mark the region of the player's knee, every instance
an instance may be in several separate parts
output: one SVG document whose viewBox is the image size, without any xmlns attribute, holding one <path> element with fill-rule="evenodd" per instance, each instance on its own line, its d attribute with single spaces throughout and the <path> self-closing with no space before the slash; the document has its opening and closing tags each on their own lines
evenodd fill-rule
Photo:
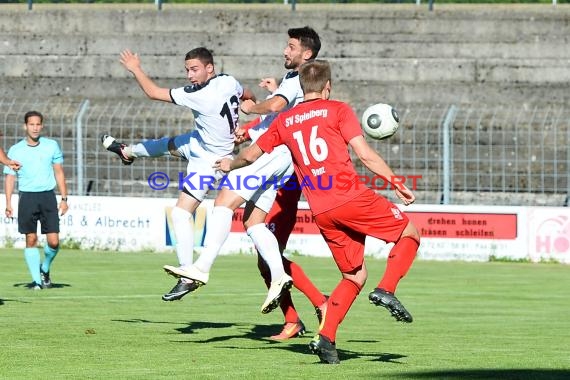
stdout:
<svg viewBox="0 0 570 380">
<path fill-rule="evenodd" d="M 362 266 L 357 268 L 352 271 L 348 272 L 343 272 L 342 274 L 345 279 L 349 280 L 359 287 L 361 289 L 363 288 L 366 282 L 368 274 L 366 268 L 363 264 Z"/>
<path fill-rule="evenodd" d="M 177 157 L 181 157 L 181 155 L 179 151 L 178 150 L 179 147 L 176 144 L 174 136 L 173 138 L 168 139 L 167 148 L 168 150 L 171 155 Z"/>
<path fill-rule="evenodd" d="M 366 283 L 367 279 L 367 275 L 368 275 L 366 270 L 363 271 L 358 273 L 354 281 L 358 286 L 359 284 L 360 289 L 362 289 Z"/>
<path fill-rule="evenodd" d="M 48 239 L 47 242 L 48 246 L 52 249 L 57 250 L 59 247 L 59 240 L 56 236 L 55 238 Z"/>
<path fill-rule="evenodd" d="M 230 190 L 225 187 L 223 187 L 218 194 L 214 202 L 214 207 L 224 207 L 228 208 L 232 210 L 236 210 L 243 202 L 243 199 L 234 192 Z"/>
<path fill-rule="evenodd" d="M 261 220 L 254 218 L 247 218 L 243 223 L 246 232 L 251 228 L 257 225 L 261 225 L 265 226 L 265 224 L 263 220 Z"/>
<path fill-rule="evenodd" d="M 172 210 L 171 214 L 173 222 L 176 223 L 187 222 L 189 219 L 191 215 L 189 212 L 177 206 L 172 208 Z"/>
<path fill-rule="evenodd" d="M 38 237 L 36 233 L 26 233 L 25 236 L 26 247 L 29 248 L 36 247 L 38 242 Z"/>
<path fill-rule="evenodd" d="M 420 244 L 420 236 L 419 232 L 412 222 L 408 222 L 408 224 L 404 230 L 402 234 L 400 239 L 405 237 L 410 238 L 414 240 L 419 244 Z"/>
</svg>

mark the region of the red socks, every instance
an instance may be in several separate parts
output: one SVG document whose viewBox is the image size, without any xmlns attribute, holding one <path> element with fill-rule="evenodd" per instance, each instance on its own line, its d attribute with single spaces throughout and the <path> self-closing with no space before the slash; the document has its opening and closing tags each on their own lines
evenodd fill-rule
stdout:
<svg viewBox="0 0 570 380">
<path fill-rule="evenodd" d="M 343 278 L 333 291 L 328 300 L 326 314 L 321 325 L 319 333 L 328 338 L 334 343 L 336 339 L 336 332 L 338 327 L 345 317 L 349 309 L 358 295 L 362 287 L 351 281 Z"/>
<path fill-rule="evenodd" d="M 394 293 L 400 279 L 405 276 L 412 264 L 417 252 L 419 245 L 417 241 L 409 237 L 403 237 L 397 242 L 389 253 L 385 272 L 377 287 L 385 290 Z"/>
<path fill-rule="evenodd" d="M 316 307 L 321 305 L 326 302 L 326 297 L 315 286 L 307 276 L 301 267 L 297 264 L 283 257 L 282 259 L 283 261 L 285 272 L 291 276 L 293 280 L 293 285 L 309 299 L 312 304 Z"/>
</svg>

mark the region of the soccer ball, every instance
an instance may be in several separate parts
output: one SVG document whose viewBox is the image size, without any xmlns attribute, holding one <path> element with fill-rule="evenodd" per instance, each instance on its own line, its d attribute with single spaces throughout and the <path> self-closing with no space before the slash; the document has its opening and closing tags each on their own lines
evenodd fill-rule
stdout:
<svg viewBox="0 0 570 380">
<path fill-rule="evenodd" d="M 372 138 L 380 140 L 393 136 L 399 127 L 399 116 L 396 110 L 388 104 L 378 103 L 367 108 L 362 115 L 361 125 L 365 133 Z"/>
</svg>

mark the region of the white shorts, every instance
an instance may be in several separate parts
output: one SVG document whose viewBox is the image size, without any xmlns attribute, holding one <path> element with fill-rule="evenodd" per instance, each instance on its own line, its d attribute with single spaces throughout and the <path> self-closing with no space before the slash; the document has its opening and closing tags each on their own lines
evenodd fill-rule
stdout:
<svg viewBox="0 0 570 380">
<path fill-rule="evenodd" d="M 224 180 L 220 182 L 220 187 L 225 187 L 232 191 L 247 201 L 252 201 L 259 208 L 267 213 L 270 211 L 276 196 L 278 189 L 282 187 L 290 178 L 294 171 L 290 152 L 286 146 L 282 145 L 277 147 L 269 154 L 265 153 L 250 165 L 231 171 Z"/>
<path fill-rule="evenodd" d="M 188 163 L 186 172 L 186 176 L 181 183 L 184 188 L 184 190 L 199 201 L 203 201 L 207 193 L 211 190 L 217 188 L 216 184 L 224 175 L 224 173 L 213 168 L 214 163 L 219 159 L 223 157 L 231 157 L 231 153 L 221 157 L 205 150 L 195 138 L 191 138 L 188 145 L 183 148 L 186 149 Z"/>
</svg>

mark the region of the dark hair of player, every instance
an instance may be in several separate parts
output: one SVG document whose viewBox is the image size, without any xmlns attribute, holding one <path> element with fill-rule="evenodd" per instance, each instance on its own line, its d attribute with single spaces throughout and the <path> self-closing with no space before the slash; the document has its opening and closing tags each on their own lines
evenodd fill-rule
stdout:
<svg viewBox="0 0 570 380">
<path fill-rule="evenodd" d="M 320 38 L 317 32 L 309 26 L 298 28 L 292 28 L 288 30 L 288 34 L 290 38 L 298 39 L 302 47 L 309 50 L 313 53 L 310 59 L 314 59 L 318 56 L 321 46 Z"/>
<path fill-rule="evenodd" d="M 214 64 L 214 59 L 212 54 L 211 51 L 204 47 L 199 47 L 191 50 L 186 54 L 185 59 L 186 61 L 192 59 L 198 59 L 205 66 L 209 64 L 215 65 Z"/>
<path fill-rule="evenodd" d="M 28 111 L 24 116 L 24 121 L 27 125 L 29 118 L 36 116 L 40 118 L 40 122 L 43 123 L 43 116 L 40 112 L 36 111 Z"/>
</svg>

